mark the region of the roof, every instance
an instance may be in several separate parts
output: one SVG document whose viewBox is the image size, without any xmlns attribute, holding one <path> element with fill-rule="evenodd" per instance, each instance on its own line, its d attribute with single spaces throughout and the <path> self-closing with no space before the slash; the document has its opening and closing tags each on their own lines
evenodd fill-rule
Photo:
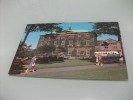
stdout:
<svg viewBox="0 0 133 100">
<path fill-rule="evenodd" d="M 87 30 L 69 30 L 67 31 L 74 32 L 90 32 Z"/>
<path fill-rule="evenodd" d="M 118 42 L 118 40 L 116 40 L 108 38 L 109 39 L 103 40 L 97 40 L 97 42 L 105 42 L 109 41 L 114 42 Z"/>
<path fill-rule="evenodd" d="M 67 34 L 71 33 L 69 34 L 74 33 L 87 33 L 91 31 L 85 30 L 63 30 L 62 32 L 58 33 L 53 33 L 56 34 L 64 34 L 69 33 Z"/>
<path fill-rule="evenodd" d="M 92 31 L 84 30 L 62 30 L 64 31 L 57 33 L 59 32 L 52 32 L 53 35 L 54 34 L 66 34 L 79 33 L 88 33 Z M 47 33 L 43 35 L 50 34 L 52 34 L 49 32 Z"/>
</svg>

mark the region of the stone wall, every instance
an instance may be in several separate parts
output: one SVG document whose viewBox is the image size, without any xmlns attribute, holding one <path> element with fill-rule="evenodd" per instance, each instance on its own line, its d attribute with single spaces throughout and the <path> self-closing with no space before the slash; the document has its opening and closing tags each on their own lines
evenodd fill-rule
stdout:
<svg viewBox="0 0 133 100">
<path fill-rule="evenodd" d="M 54 45 L 56 47 L 56 51 L 54 51 L 59 53 L 63 52 L 66 56 L 79 57 L 90 57 L 94 56 L 96 42 L 96 38 L 94 33 L 90 32 L 80 32 L 78 33 L 67 33 L 53 34 L 53 36 L 49 35 L 40 35 L 40 37 L 37 47 L 38 48 L 42 46 L 49 45 Z M 62 50 L 65 49 L 64 51 Z"/>
</svg>

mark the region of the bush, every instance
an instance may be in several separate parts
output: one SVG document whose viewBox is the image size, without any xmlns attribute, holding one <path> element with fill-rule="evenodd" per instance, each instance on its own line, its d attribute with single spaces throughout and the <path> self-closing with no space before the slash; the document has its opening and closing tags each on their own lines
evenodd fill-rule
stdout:
<svg viewBox="0 0 133 100">
<path fill-rule="evenodd" d="M 117 57 L 111 57 L 113 58 L 109 57 L 111 58 L 103 58 L 103 63 L 108 64 L 115 63 L 119 63 L 119 58 Z"/>
<path fill-rule="evenodd" d="M 59 57 L 55 55 L 56 56 L 49 56 L 45 57 L 47 56 L 39 58 L 38 58 L 36 62 L 37 63 L 43 64 L 44 63 L 48 63 L 57 62 L 64 61 L 64 58 L 63 57 Z"/>
<path fill-rule="evenodd" d="M 103 63 L 107 64 L 118 63 L 119 63 L 119 57 L 103 57 Z M 95 63 L 96 61 L 96 57 L 92 57 L 94 58 L 89 59 L 89 61 Z"/>
<path fill-rule="evenodd" d="M 93 58 L 88 58 L 89 61 L 95 63 L 96 61 L 96 57 L 91 57 Z"/>
</svg>

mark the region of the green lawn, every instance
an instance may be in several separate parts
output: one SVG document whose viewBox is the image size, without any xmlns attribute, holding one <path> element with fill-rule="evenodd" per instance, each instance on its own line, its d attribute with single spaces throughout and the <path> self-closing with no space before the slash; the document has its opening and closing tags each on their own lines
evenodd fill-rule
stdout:
<svg viewBox="0 0 133 100">
<path fill-rule="evenodd" d="M 48 68 L 52 68 L 65 67 L 79 66 L 89 65 L 91 64 L 95 64 L 90 62 L 87 60 L 83 60 L 75 59 L 73 60 L 66 60 L 63 62 L 57 62 L 50 64 L 36 64 L 36 67 L 39 69 Z"/>
<path fill-rule="evenodd" d="M 91 69 L 85 70 L 71 71 L 59 72 L 43 73 L 32 75 L 26 75 L 26 77 L 33 77 L 48 78 L 60 78 L 75 79 L 95 79 L 110 80 L 126 80 L 128 79 L 127 70 L 125 66 L 115 66 L 113 67 L 107 68 L 103 68 Z"/>
<path fill-rule="evenodd" d="M 100 67 L 95 69 L 79 70 L 71 71 L 57 72 L 41 73 L 36 74 L 32 74 L 24 75 L 26 77 L 31 77 L 48 78 L 59 78 L 76 79 L 94 79 L 111 80 L 127 80 L 128 76 L 127 74 L 127 70 L 125 65 L 121 66 L 117 66 L 109 67 Z M 95 63 L 92 63 L 86 60 L 82 60 L 76 59 L 74 60 L 66 60 L 63 62 L 57 62 L 50 64 L 36 64 L 36 66 L 38 69 L 51 68 L 65 67 L 80 66 L 91 65 Z M 19 74 L 18 76 L 20 76 Z"/>
</svg>

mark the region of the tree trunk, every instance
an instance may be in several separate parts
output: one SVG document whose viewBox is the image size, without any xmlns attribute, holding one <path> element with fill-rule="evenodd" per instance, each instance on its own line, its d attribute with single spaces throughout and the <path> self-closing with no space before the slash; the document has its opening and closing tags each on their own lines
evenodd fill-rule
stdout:
<svg viewBox="0 0 133 100">
<path fill-rule="evenodd" d="M 122 51 L 122 57 L 123 55 L 125 60 L 125 55 L 123 49 L 123 45 L 120 33 L 118 36 L 118 40 L 120 43 Z"/>
<path fill-rule="evenodd" d="M 118 37 L 118 41 L 121 41 L 121 36 L 119 32 Z"/>
<path fill-rule="evenodd" d="M 19 49 L 20 51 L 25 42 L 30 32 L 27 32 L 25 37 L 22 43 L 20 44 Z"/>
</svg>

